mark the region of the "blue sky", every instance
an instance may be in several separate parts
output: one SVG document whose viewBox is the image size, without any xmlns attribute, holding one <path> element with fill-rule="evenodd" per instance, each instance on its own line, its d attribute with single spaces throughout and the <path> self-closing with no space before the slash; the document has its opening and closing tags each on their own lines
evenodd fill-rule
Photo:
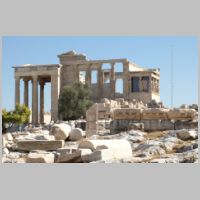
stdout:
<svg viewBox="0 0 200 200">
<path fill-rule="evenodd" d="M 2 50 L 3 54 L 3 70 L 2 83 L 3 87 L 2 100 L 2 107 L 8 109 L 14 109 L 14 71 L 12 67 L 13 65 L 32 64 L 54 64 L 59 63 L 57 55 L 67 51 L 74 50 L 79 53 L 85 53 L 89 59 L 104 59 L 125 58 L 145 68 L 160 68 L 161 77 L 160 84 L 160 89 L 161 101 L 163 101 L 165 105 L 170 106 L 171 104 L 171 84 L 170 80 L 171 70 L 171 48 L 173 45 L 174 84 L 174 106 L 179 106 L 182 104 L 188 104 L 197 103 L 198 97 L 198 72 L 198 43 L 197 38 L 193 37 L 180 36 L 180 37 L 167 36 L 163 37 L 132 36 L 105 36 L 81 37 L 77 36 L 71 37 L 67 36 L 49 37 L 44 36 L 40 37 L 38 36 L 16 37 L 10 36 L 8 37 L 3 37 L 3 46 Z M 46 84 L 45 89 L 45 110 L 49 112 L 50 106 L 50 84 Z M 23 94 L 23 85 L 21 82 L 21 101 Z M 29 96 L 29 101 L 31 106 L 31 100 Z"/>
</svg>

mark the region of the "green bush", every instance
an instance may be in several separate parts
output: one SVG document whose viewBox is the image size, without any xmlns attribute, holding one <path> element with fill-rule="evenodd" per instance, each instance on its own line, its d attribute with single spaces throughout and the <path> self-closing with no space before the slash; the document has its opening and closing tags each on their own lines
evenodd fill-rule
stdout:
<svg viewBox="0 0 200 200">
<path fill-rule="evenodd" d="M 7 127 L 8 129 L 10 128 L 14 125 L 22 125 L 28 123 L 29 117 L 31 112 L 29 108 L 27 106 L 18 104 L 15 106 L 15 110 L 11 111 L 6 111 L 6 109 L 3 109 L 2 112 L 2 131 L 5 132 L 6 132 Z"/>
<path fill-rule="evenodd" d="M 59 109 L 59 114 L 61 114 L 63 118 L 63 120 L 74 120 L 83 117 L 85 117 L 86 111 L 92 104 L 92 102 L 90 99 L 91 91 L 89 86 L 87 85 L 89 84 L 83 84 L 79 82 L 77 83 L 76 83 L 71 86 L 65 86 L 61 92 L 59 100 L 59 104 L 58 111 Z"/>
</svg>

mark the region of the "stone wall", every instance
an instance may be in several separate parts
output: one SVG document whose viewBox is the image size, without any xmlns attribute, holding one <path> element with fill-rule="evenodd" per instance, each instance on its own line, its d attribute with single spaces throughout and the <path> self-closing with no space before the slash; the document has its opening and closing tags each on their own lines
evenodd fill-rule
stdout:
<svg viewBox="0 0 200 200">
<path fill-rule="evenodd" d="M 197 112 L 193 109 L 173 109 L 159 108 L 155 108 L 137 109 L 124 108 L 120 108 L 118 109 L 114 109 L 113 111 L 112 118 L 117 120 L 121 120 L 125 119 L 130 120 L 150 120 L 155 119 L 159 120 L 163 119 L 168 120 L 193 120 L 197 116 Z"/>
<path fill-rule="evenodd" d="M 126 131 L 132 129 L 133 124 L 141 124 L 144 129 L 144 131 L 157 131 L 172 130 L 187 129 L 196 128 L 198 127 L 197 112 L 193 109 L 176 109 L 156 108 L 136 109 L 122 108 L 121 109 L 117 109 L 113 110 L 112 118 L 113 120 L 110 125 L 110 132 L 113 133 L 117 133 L 122 131 Z"/>
<path fill-rule="evenodd" d="M 154 131 L 175 130 L 184 129 L 197 128 L 198 124 L 197 117 L 198 113 L 197 110 L 192 109 L 188 107 L 186 108 L 179 108 L 169 109 L 165 107 L 162 102 L 158 103 L 152 101 L 145 105 L 141 102 L 137 100 L 127 101 L 122 98 L 119 98 L 115 100 L 102 99 L 100 103 L 96 103 L 87 111 L 86 118 L 87 124 L 86 133 L 88 137 L 102 131 L 108 131 L 108 126 L 111 133 L 116 133 L 133 129 L 138 129 L 146 131 Z M 110 126 L 107 124 L 110 123 Z"/>
</svg>

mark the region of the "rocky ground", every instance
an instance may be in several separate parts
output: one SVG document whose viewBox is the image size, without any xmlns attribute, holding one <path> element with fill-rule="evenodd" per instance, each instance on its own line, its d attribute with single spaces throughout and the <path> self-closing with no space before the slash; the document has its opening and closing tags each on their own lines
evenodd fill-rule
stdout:
<svg viewBox="0 0 200 200">
<path fill-rule="evenodd" d="M 55 124 L 50 127 L 45 127 L 27 128 L 27 130 L 22 132 L 16 132 L 3 134 L 2 162 L 5 163 L 82 163 L 139 163 L 198 163 L 198 130 L 194 129 L 186 130 L 187 129 L 150 132 L 149 133 L 137 130 L 132 130 L 111 135 L 108 131 L 103 131 L 98 134 L 86 139 L 85 132 L 79 128 L 73 128 L 69 125 L 65 123 L 61 123 L 59 124 Z"/>
</svg>

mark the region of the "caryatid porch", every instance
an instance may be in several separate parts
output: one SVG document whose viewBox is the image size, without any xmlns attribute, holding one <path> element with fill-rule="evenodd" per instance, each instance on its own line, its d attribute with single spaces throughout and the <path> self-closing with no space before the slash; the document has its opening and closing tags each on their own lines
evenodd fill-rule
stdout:
<svg viewBox="0 0 200 200">
<path fill-rule="evenodd" d="M 51 82 L 51 119 L 55 122 L 58 118 L 58 101 L 60 89 L 60 66 L 58 65 L 30 65 L 26 66 L 20 66 L 14 67 L 15 69 L 15 104 L 20 103 L 24 103 L 27 106 L 29 106 L 28 96 L 29 92 L 29 89 L 28 84 L 30 80 L 32 84 L 32 122 L 33 124 L 44 123 L 44 89 L 45 83 L 50 82 Z M 21 78 L 24 82 L 24 101 L 20 102 L 20 80 Z M 40 94 L 38 95 L 38 83 L 40 86 Z M 40 106 L 38 106 L 38 96 L 40 97 Z M 38 113 L 38 109 L 39 107 L 39 111 Z M 38 114 L 40 114 L 40 118 L 39 116 Z"/>
</svg>

